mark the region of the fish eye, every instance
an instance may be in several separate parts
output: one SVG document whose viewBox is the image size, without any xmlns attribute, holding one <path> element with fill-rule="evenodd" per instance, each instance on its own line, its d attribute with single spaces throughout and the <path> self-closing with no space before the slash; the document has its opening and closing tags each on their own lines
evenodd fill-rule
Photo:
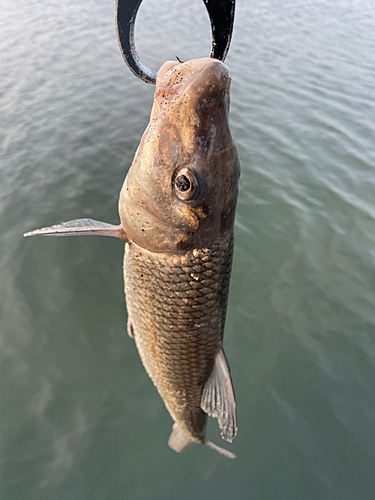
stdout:
<svg viewBox="0 0 375 500">
<path fill-rule="evenodd" d="M 192 199 L 196 192 L 197 188 L 197 180 L 195 175 L 189 168 L 183 168 L 179 170 L 175 176 L 174 181 L 174 186 L 175 192 L 178 198 L 184 201 L 188 201 Z"/>
</svg>

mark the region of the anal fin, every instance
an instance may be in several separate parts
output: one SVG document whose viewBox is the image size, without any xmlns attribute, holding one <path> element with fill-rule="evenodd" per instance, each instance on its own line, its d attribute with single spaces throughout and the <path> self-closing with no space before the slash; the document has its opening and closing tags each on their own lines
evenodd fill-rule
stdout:
<svg viewBox="0 0 375 500">
<path fill-rule="evenodd" d="M 237 432 L 236 407 L 234 392 L 230 375 L 230 370 L 222 348 L 216 356 L 213 370 L 204 388 L 201 401 L 201 406 L 202 410 L 212 417 L 217 418 L 222 438 L 231 443 Z"/>
</svg>

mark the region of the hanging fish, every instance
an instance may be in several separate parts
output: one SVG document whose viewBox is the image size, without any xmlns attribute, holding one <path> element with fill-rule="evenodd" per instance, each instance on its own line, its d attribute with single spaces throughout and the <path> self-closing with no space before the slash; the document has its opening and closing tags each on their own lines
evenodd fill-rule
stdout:
<svg viewBox="0 0 375 500">
<path fill-rule="evenodd" d="M 119 206 L 120 225 L 116 226 L 88 219 L 81 219 L 30 232 L 24 235 L 103 235 L 117 237 L 125 242 L 124 275 L 129 335 L 134 338 L 143 364 L 164 402 L 174 422 L 168 444 L 174 451 L 181 452 L 194 442 L 202 443 L 233 459 L 233 454 L 205 440 L 207 414 L 217 419 L 223 440 L 231 442 L 237 433 L 235 398 L 229 368 L 222 346 L 233 250 L 233 230 L 240 169 L 237 152 L 229 130 L 228 120 L 230 80 L 227 67 L 219 60 L 206 58 L 187 62 L 166 62 L 158 72 L 153 106 L 150 119 L 120 193 Z"/>
</svg>

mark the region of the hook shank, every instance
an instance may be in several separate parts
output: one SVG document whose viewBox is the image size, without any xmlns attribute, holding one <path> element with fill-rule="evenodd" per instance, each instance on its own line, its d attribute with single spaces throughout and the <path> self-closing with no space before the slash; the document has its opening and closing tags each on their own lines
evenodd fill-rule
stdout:
<svg viewBox="0 0 375 500">
<path fill-rule="evenodd" d="M 141 62 L 136 50 L 134 40 L 134 29 L 136 16 L 142 0 L 115 0 L 115 20 L 117 37 L 121 52 L 127 65 L 134 74 L 145 82 L 155 84 L 156 78 L 156 73 Z M 212 34 L 211 57 L 224 61 L 228 51 L 231 39 L 233 27 L 235 6 L 235 0 L 203 0 L 210 18 Z"/>
</svg>

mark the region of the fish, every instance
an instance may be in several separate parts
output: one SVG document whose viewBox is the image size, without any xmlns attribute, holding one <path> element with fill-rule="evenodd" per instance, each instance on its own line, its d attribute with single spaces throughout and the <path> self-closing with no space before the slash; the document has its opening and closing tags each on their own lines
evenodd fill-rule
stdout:
<svg viewBox="0 0 375 500">
<path fill-rule="evenodd" d="M 114 225 L 90 219 L 79 219 L 29 232 L 25 236 L 36 235 L 59 236 L 100 235 L 116 237 L 125 242 L 123 267 L 129 336 L 134 340 L 144 367 L 160 395 L 174 423 L 168 442 L 170 448 L 177 452 L 185 451 L 192 443 L 201 443 L 230 458 L 236 458 L 233 453 L 207 440 L 205 436 L 208 415 L 217 419 L 222 439 L 230 443 L 237 434 L 236 402 L 229 366 L 223 348 L 223 339 L 233 253 L 234 225 L 240 170 L 238 154 L 229 129 L 230 79 L 227 66 L 217 59 L 204 58 L 183 62 L 168 61 L 158 70 L 153 104 L 148 125 L 142 137 L 120 193 L 118 207 L 120 224 Z"/>
</svg>

